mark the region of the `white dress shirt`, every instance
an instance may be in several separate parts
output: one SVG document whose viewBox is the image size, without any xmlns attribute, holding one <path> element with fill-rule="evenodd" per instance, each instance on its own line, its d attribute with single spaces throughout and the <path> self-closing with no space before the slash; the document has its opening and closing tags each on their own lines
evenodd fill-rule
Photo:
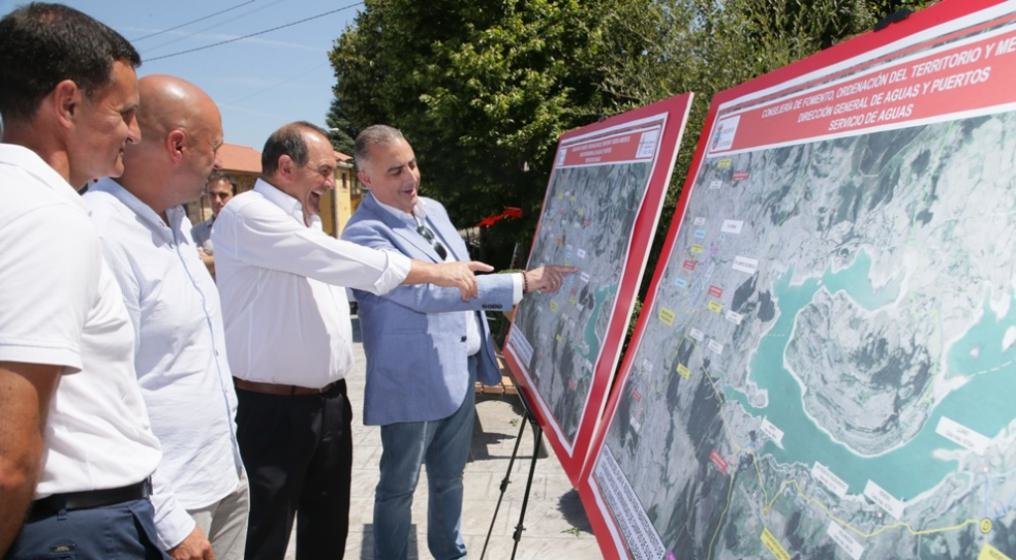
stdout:
<svg viewBox="0 0 1016 560">
<path fill-rule="evenodd" d="M 414 205 L 412 214 L 381 202 L 375 195 L 374 199 L 380 207 L 384 209 L 401 221 L 405 222 L 407 226 L 415 230 L 422 225 L 431 231 L 437 241 L 442 243 L 446 252 L 445 262 L 453 262 L 457 260 L 450 250 L 447 241 L 442 241 L 440 234 L 428 222 L 425 210 L 422 204 Z M 476 311 L 465 311 L 466 321 L 466 356 L 472 356 L 479 352 L 481 345 L 481 335 L 480 318 Z M 518 304 L 523 296 L 524 284 L 521 273 L 511 273 L 513 284 L 513 304 Z"/>
<path fill-rule="evenodd" d="M 44 433 L 45 446 L 36 496 L 122 487 L 142 481 L 154 471 L 160 459 L 159 444 L 152 430 L 135 374 L 133 360 L 134 334 L 117 285 L 104 260 L 98 236 L 77 193 L 61 176 L 33 152 L 20 146 L 0 143 L 0 347 L 0 361 L 62 365 L 70 375 L 62 375 L 51 401 Z"/>
<path fill-rule="evenodd" d="M 403 255 L 374 250 L 333 238 L 324 233 L 316 216 L 310 226 L 305 225 L 301 203 L 259 178 L 253 190 L 236 196 L 219 212 L 212 235 L 216 256 L 216 274 L 221 297 L 230 367 L 236 377 L 251 381 L 319 388 L 341 379 L 352 365 L 352 336 L 348 302 L 343 286 L 383 294 L 400 285 L 408 275 L 411 261 Z"/>
<path fill-rule="evenodd" d="M 83 198 L 102 241 L 105 257 L 120 287 L 135 333 L 135 363 L 138 378 L 154 429 L 164 453 L 156 474 L 158 492 L 153 495 L 156 525 L 163 547 L 174 547 L 193 530 L 194 521 L 187 511 L 211 505 L 237 489 L 243 468 L 235 435 L 236 398 L 226 354 L 218 292 L 190 237 L 191 225 L 182 207 L 167 209 L 168 226 L 154 210 L 110 178 L 91 186 Z"/>
</svg>

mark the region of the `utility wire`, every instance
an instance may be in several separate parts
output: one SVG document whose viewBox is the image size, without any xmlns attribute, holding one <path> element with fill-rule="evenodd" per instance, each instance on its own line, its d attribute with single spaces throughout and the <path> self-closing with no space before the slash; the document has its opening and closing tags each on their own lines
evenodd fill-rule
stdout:
<svg viewBox="0 0 1016 560">
<path fill-rule="evenodd" d="M 211 24 L 207 25 L 189 33 L 184 33 L 176 37 L 152 46 L 146 47 L 142 53 L 142 58 L 147 60 L 147 58 L 152 52 L 181 42 L 212 29 L 220 29 L 224 26 L 222 22 L 213 20 Z M 232 17 L 229 22 L 232 27 L 236 27 L 236 22 L 251 15 L 265 10 L 287 0 L 275 0 L 266 4 L 262 3 Z M 230 35 L 219 35 L 228 37 Z"/>
<path fill-rule="evenodd" d="M 310 67 L 296 74 L 287 77 L 253 92 L 246 94 L 239 98 L 228 101 L 227 104 L 237 104 L 255 97 L 281 86 L 290 83 L 294 80 L 303 76 L 331 62 L 326 58 L 323 62 L 317 63 Z"/>
<path fill-rule="evenodd" d="M 160 35 L 192 24 L 233 10 L 243 6 L 254 2 L 256 0 L 247 0 L 231 7 L 182 23 L 178 25 L 139 37 L 129 40 L 132 42 L 136 42 Z"/>
<path fill-rule="evenodd" d="M 169 58 L 235 42 L 293 26 L 336 13 L 350 9 L 363 4 L 363 0 L 354 3 L 295 21 L 263 30 L 206 45 L 151 58 L 146 59 L 147 62 Z"/>
</svg>

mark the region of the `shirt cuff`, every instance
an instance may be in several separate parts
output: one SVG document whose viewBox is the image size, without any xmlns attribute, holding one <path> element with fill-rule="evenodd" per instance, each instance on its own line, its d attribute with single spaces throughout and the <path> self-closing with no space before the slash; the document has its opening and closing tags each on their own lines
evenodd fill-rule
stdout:
<svg viewBox="0 0 1016 560">
<path fill-rule="evenodd" d="M 404 282 L 410 271 L 411 265 L 411 259 L 400 253 L 392 251 L 382 251 L 386 256 L 387 260 L 386 265 L 380 276 L 374 284 L 374 293 L 378 295 L 386 294 L 400 285 Z"/>
<path fill-rule="evenodd" d="M 155 521 L 158 543 L 161 548 L 167 551 L 178 545 L 194 530 L 196 523 L 193 517 L 173 499 L 171 498 L 157 508 Z"/>
<path fill-rule="evenodd" d="M 524 282 L 522 273 L 513 273 L 512 276 L 513 283 L 512 304 L 513 306 L 519 303 L 522 299 L 524 294 L 523 295 Z"/>
</svg>

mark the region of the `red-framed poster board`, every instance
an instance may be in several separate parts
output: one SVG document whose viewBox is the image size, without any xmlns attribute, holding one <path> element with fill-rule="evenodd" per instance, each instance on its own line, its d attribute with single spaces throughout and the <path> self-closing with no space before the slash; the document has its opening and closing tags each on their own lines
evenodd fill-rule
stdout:
<svg viewBox="0 0 1016 560">
<path fill-rule="evenodd" d="M 770 558 L 875 559 L 900 558 L 1016 558 L 1016 216 L 1016 3 L 946 0 L 882 31 L 868 33 L 716 96 L 646 302 L 580 482 L 580 493 L 606 557 L 670 559 Z"/>
<path fill-rule="evenodd" d="M 577 478 L 601 415 L 652 242 L 691 102 L 691 93 L 673 97 L 561 135 L 527 267 L 564 263 L 578 268 L 556 294 L 530 294 L 519 304 L 505 344 L 505 359 L 573 483 Z"/>
</svg>

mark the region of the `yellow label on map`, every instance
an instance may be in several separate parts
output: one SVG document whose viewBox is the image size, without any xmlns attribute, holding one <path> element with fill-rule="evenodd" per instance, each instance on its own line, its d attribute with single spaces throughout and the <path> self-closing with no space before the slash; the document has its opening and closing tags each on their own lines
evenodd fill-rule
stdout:
<svg viewBox="0 0 1016 560">
<path fill-rule="evenodd" d="M 774 535 L 766 528 L 764 528 L 760 538 L 764 546 L 779 560 L 790 560 L 791 556 L 787 552 L 782 546 Z"/>
<path fill-rule="evenodd" d="M 730 168 L 732 164 L 732 160 L 728 158 L 724 158 L 726 159 L 721 159 L 716 162 L 717 169 L 726 169 Z"/>
<path fill-rule="evenodd" d="M 577 211 L 578 215 L 584 217 L 586 213 L 586 209 L 584 208 L 579 208 Z"/>
<path fill-rule="evenodd" d="M 563 339 L 562 338 L 561 334 L 556 334 L 555 337 L 556 341 L 559 342 Z"/>
<path fill-rule="evenodd" d="M 994 547 L 989 543 L 985 543 L 976 560 L 1011 560 L 1008 556 Z"/>
<path fill-rule="evenodd" d="M 558 305 L 556 301 L 552 300 L 549 303 L 549 307 L 552 312 L 556 312 L 558 309 Z"/>
<path fill-rule="evenodd" d="M 723 304 L 714 300 L 708 302 L 707 306 L 709 310 L 715 313 L 720 313 L 723 309 Z"/>
<path fill-rule="evenodd" d="M 691 374 L 690 369 L 683 364 L 679 363 L 676 368 L 677 373 L 684 379 L 690 379 Z"/>
<path fill-rule="evenodd" d="M 578 301 L 576 297 L 573 296 L 569 298 L 569 303 L 572 305 L 577 305 Z"/>
<path fill-rule="evenodd" d="M 672 326 L 676 317 L 676 316 L 673 310 L 666 308 L 660 308 L 658 314 L 659 320 L 668 326 Z"/>
<path fill-rule="evenodd" d="M 703 252 L 704 248 L 702 245 L 698 244 L 694 244 L 689 248 L 690 253 L 694 254 L 698 254 Z"/>
</svg>

